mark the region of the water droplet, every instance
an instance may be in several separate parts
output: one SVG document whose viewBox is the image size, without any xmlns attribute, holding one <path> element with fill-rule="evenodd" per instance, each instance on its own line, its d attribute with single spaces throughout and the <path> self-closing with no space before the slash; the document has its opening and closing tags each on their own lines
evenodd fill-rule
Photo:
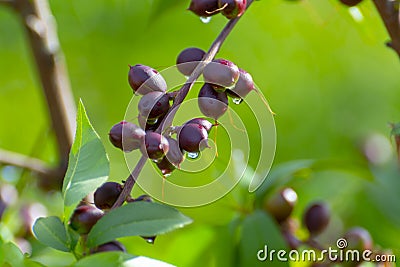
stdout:
<svg viewBox="0 0 400 267">
<path fill-rule="evenodd" d="M 199 153 L 197 152 L 188 152 L 187 154 L 188 158 L 193 159 L 195 159 L 199 157 Z"/>
<path fill-rule="evenodd" d="M 151 160 L 155 163 L 157 163 L 161 162 L 162 159 L 153 159 Z"/>
<path fill-rule="evenodd" d="M 167 178 L 167 177 L 171 176 L 171 174 L 173 173 L 168 170 L 163 170 L 161 171 L 163 175 L 163 178 Z"/>
<path fill-rule="evenodd" d="M 210 22 L 211 21 L 211 17 L 200 17 L 200 20 L 204 23 L 206 24 Z"/>
<path fill-rule="evenodd" d="M 157 236 L 148 237 L 142 236 L 142 238 L 146 240 L 146 242 L 150 244 L 154 244 L 156 237 Z"/>
<path fill-rule="evenodd" d="M 242 103 L 243 99 L 241 98 L 233 98 L 232 100 L 234 104 L 238 104 L 237 105 Z"/>
<path fill-rule="evenodd" d="M 158 122 L 158 118 L 154 118 L 156 119 L 148 119 L 147 122 L 148 125 L 153 125 L 157 123 Z"/>
</svg>

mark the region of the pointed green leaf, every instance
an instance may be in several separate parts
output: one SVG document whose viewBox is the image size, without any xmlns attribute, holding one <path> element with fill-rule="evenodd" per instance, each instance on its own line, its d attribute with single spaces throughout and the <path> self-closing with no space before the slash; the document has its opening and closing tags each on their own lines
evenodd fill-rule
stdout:
<svg viewBox="0 0 400 267">
<path fill-rule="evenodd" d="M 37 239 L 42 243 L 55 249 L 67 252 L 71 251 L 70 250 L 69 239 L 67 235 L 66 229 L 60 218 L 53 216 L 49 217 L 44 217 L 37 219 L 33 227 L 33 231 Z"/>
<path fill-rule="evenodd" d="M 14 244 L 10 242 L 6 243 L 5 243 L 0 246 L 0 266 L 14 266 L 16 267 L 23 266 L 23 261 L 24 257 L 20 249 Z"/>
<path fill-rule="evenodd" d="M 91 266 L 102 267 L 106 267 L 111 266 L 120 267 L 124 266 L 123 263 L 135 257 L 122 252 L 104 252 L 106 253 L 101 253 L 95 254 L 85 257 L 74 264 L 73 267 L 84 267 Z"/>
<path fill-rule="evenodd" d="M 93 128 L 86 114 L 86 112 L 82 102 L 80 100 L 77 116 L 77 122 L 75 139 L 69 155 L 69 163 L 66 175 L 64 179 L 62 191 L 64 199 L 65 211 L 65 220 L 68 220 L 75 206 L 88 194 L 93 191 L 99 186 L 107 180 L 109 173 L 109 161 L 102 143 L 98 135 Z"/>
<path fill-rule="evenodd" d="M 157 203 L 141 202 L 133 202 L 113 210 L 112 210 L 97 222 L 88 235 L 87 246 L 92 247 L 113 240 L 120 237 L 140 235 L 141 236 L 152 236 L 168 232 L 181 227 L 192 222 L 192 220 L 181 213 L 177 210 L 169 206 Z"/>
</svg>

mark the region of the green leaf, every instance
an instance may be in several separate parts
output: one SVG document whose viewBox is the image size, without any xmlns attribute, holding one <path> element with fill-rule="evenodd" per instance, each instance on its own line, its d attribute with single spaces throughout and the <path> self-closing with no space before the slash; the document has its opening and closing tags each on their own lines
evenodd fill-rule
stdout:
<svg viewBox="0 0 400 267">
<path fill-rule="evenodd" d="M 267 246 L 269 251 L 274 250 L 287 250 L 287 248 L 284 240 L 277 225 L 265 212 L 258 210 L 244 219 L 242 227 L 241 237 L 239 245 L 239 252 L 240 266 L 262 266 L 289 267 L 289 262 L 279 262 L 276 258 L 273 262 L 265 261 L 260 261 L 257 256 L 258 252 Z"/>
<path fill-rule="evenodd" d="M 20 249 L 14 244 L 10 242 L 6 243 L 5 243 L 0 246 L 0 266 L 11 266 L 16 267 L 23 266 L 23 263 L 24 257 Z"/>
<path fill-rule="evenodd" d="M 44 217 L 37 219 L 33 227 L 33 231 L 37 239 L 42 243 L 55 249 L 60 250 L 66 252 L 70 252 L 70 245 L 69 239 L 67 235 L 66 229 L 60 218 L 53 216 L 49 217 Z"/>
<path fill-rule="evenodd" d="M 113 210 L 112 210 L 100 219 L 93 227 L 88 236 L 87 245 L 91 247 L 102 244 L 120 237 L 141 235 L 139 236 L 151 236 L 165 233 L 181 227 L 192 222 L 192 220 L 181 213 L 177 210 L 169 206 L 157 203 L 141 202 L 133 202 Z"/>
<path fill-rule="evenodd" d="M 70 152 L 69 159 L 69 163 L 66 175 L 64 179 L 62 191 L 64 199 L 65 211 L 65 220 L 68 220 L 75 206 L 88 194 L 93 191 L 99 186 L 107 180 L 109 173 L 109 161 L 102 143 L 98 135 L 93 128 L 86 114 L 82 101 L 80 101 L 77 116 L 77 125 L 75 139 Z"/>
</svg>

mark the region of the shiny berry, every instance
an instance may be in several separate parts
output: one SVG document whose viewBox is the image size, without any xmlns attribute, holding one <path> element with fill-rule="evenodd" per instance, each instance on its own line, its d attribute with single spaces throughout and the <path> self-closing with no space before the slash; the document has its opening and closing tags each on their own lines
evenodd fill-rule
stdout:
<svg viewBox="0 0 400 267">
<path fill-rule="evenodd" d="M 115 147 L 119 148 L 125 152 L 129 152 L 133 150 L 138 149 L 141 145 L 145 136 L 145 132 L 138 126 L 130 122 L 122 121 L 112 127 L 109 133 L 109 140 Z"/>
<path fill-rule="evenodd" d="M 203 76 L 206 82 L 213 84 L 216 90 L 224 91 L 225 88 L 233 86 L 239 78 L 240 73 L 238 67 L 232 62 L 228 60 L 224 59 L 216 59 L 206 65 L 203 71 Z"/>
<path fill-rule="evenodd" d="M 206 116 L 212 118 L 216 120 L 220 117 L 227 111 L 228 105 L 228 100 L 226 92 L 218 92 L 214 90 L 211 84 L 205 83 L 199 92 L 198 97 L 198 105 L 202 113 Z"/>
<path fill-rule="evenodd" d="M 242 15 L 246 9 L 246 0 L 219 0 L 218 3 L 220 9 L 222 9 L 221 12 L 226 18 L 231 19 L 238 17 Z"/>
<path fill-rule="evenodd" d="M 173 172 L 176 168 L 168 159 L 165 155 L 160 161 L 156 162 L 156 165 L 160 171 L 161 171 L 162 175 L 167 176 Z"/>
<path fill-rule="evenodd" d="M 97 189 L 94 194 L 94 203 L 97 208 L 102 209 L 110 209 L 113 205 L 122 191 L 123 188 L 121 184 L 114 182 L 106 182 L 98 188 Z"/>
<path fill-rule="evenodd" d="M 328 226 L 330 219 L 330 210 L 328 206 L 324 203 L 314 203 L 306 209 L 303 219 L 304 224 L 307 228 L 311 235 L 316 235 L 320 233 Z"/>
<path fill-rule="evenodd" d="M 124 245 L 117 241 L 113 241 L 106 243 L 99 246 L 95 248 L 90 251 L 90 254 L 93 254 L 102 252 L 119 251 L 126 252 L 126 247 L 125 249 Z"/>
<path fill-rule="evenodd" d="M 201 125 L 206 129 L 208 133 L 209 133 L 214 125 L 211 122 L 206 119 L 202 118 L 195 118 L 193 119 L 192 119 L 186 122 L 185 124 L 193 123 Z"/>
<path fill-rule="evenodd" d="M 203 58 L 206 52 L 201 49 L 194 47 L 189 47 L 191 48 L 187 48 L 180 53 L 177 58 L 176 62 L 178 70 L 184 75 L 186 76 L 190 76 L 198 64 Z"/>
<path fill-rule="evenodd" d="M 355 6 L 362 2 L 362 0 L 340 0 L 341 3 L 345 5 L 350 7 Z"/>
<path fill-rule="evenodd" d="M 146 133 L 144 145 L 141 146 L 141 148 L 142 154 L 154 160 L 159 160 L 167 153 L 169 149 L 169 145 L 168 141 L 165 137 L 160 134 L 155 132 L 147 131 Z"/>
<path fill-rule="evenodd" d="M 191 123 L 192 124 L 186 124 L 181 127 L 181 128 L 178 132 L 178 138 L 179 147 L 184 150 L 188 152 L 193 152 L 191 153 L 199 152 L 208 146 L 207 139 L 208 141 L 208 134 L 205 128 L 199 124 L 195 124 Z"/>
<path fill-rule="evenodd" d="M 197 15 L 202 17 L 206 17 L 214 15 L 220 12 L 218 5 L 218 0 L 192 0 L 188 9 Z"/>
<path fill-rule="evenodd" d="M 154 202 L 154 200 L 148 195 L 142 195 L 133 200 L 136 201 L 141 201 L 150 202 Z"/>
<path fill-rule="evenodd" d="M 240 72 L 239 78 L 237 82 L 234 87 L 230 89 L 230 90 L 226 92 L 233 97 L 245 98 L 246 97 L 248 93 L 255 89 L 254 83 L 252 77 L 249 73 L 242 69 L 239 69 L 239 74 Z"/>
<path fill-rule="evenodd" d="M 365 229 L 361 227 L 354 227 L 347 231 L 344 237 L 346 239 L 347 243 L 347 249 L 353 249 L 361 251 L 368 250 L 372 250 L 373 248 L 373 241 L 371 236 L 369 232 Z"/>
<path fill-rule="evenodd" d="M 280 223 L 285 221 L 290 216 L 297 201 L 297 194 L 293 189 L 289 188 L 285 188 L 277 192 L 270 197 L 265 200 L 264 206 L 265 210 L 270 214 Z"/>
<path fill-rule="evenodd" d="M 85 234 L 89 233 L 91 229 L 96 223 L 104 214 L 103 211 L 100 210 L 92 206 L 87 205 L 83 205 L 76 208 L 72 216 L 71 215 L 70 224 L 71 228 L 75 230 L 79 233 L 81 234 Z"/>
<path fill-rule="evenodd" d="M 134 92 L 140 94 L 144 95 L 150 92 L 156 91 L 165 92 L 167 89 L 167 85 L 164 79 L 159 72 L 152 68 L 141 64 L 136 64 L 138 65 L 131 66 L 129 71 L 128 78 L 129 83 Z"/>
<path fill-rule="evenodd" d="M 150 92 L 141 97 L 141 98 L 138 104 L 138 109 L 141 116 L 150 119 L 155 119 L 165 115 L 168 111 L 170 107 L 169 97 L 167 94 L 160 92 Z"/>
</svg>

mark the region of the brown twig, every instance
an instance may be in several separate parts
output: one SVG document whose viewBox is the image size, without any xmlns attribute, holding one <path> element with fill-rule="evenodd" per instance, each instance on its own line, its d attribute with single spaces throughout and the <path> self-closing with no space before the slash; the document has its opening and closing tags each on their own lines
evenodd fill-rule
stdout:
<svg viewBox="0 0 400 267">
<path fill-rule="evenodd" d="M 390 36 L 391 40 L 387 45 L 392 48 L 397 54 L 400 58 L 400 29 L 399 10 L 395 6 L 395 1 L 381 0 L 373 0 L 374 4 L 380 15 Z"/>
<path fill-rule="evenodd" d="M 14 152 L 9 151 L 0 149 L 0 165 L 10 165 L 29 170 L 41 176 L 52 172 L 51 168 L 44 162 L 38 159 Z"/>
<path fill-rule="evenodd" d="M 197 66 L 185 83 L 179 91 L 175 98 L 174 103 L 156 131 L 156 132 L 160 132 L 165 126 L 165 118 L 170 118 L 167 120 L 171 120 L 174 116 L 180 105 L 184 100 L 195 82 L 201 74 L 203 69 L 207 63 L 211 61 L 216 55 L 221 47 L 223 43 L 231 32 L 234 27 L 241 17 L 239 17 L 234 19 L 230 20 L 220 33 L 212 44 L 210 48 L 203 58 L 202 62 L 199 64 Z M 135 184 L 138 177 L 147 160 L 145 156 L 142 156 L 132 172 L 127 179 L 124 185 L 123 190 L 118 198 L 114 204 L 112 208 L 118 207 L 122 205 L 127 197 L 130 196 L 132 189 Z M 247 9 L 253 1 L 254 0 L 249 0 L 247 5 Z"/>
</svg>

